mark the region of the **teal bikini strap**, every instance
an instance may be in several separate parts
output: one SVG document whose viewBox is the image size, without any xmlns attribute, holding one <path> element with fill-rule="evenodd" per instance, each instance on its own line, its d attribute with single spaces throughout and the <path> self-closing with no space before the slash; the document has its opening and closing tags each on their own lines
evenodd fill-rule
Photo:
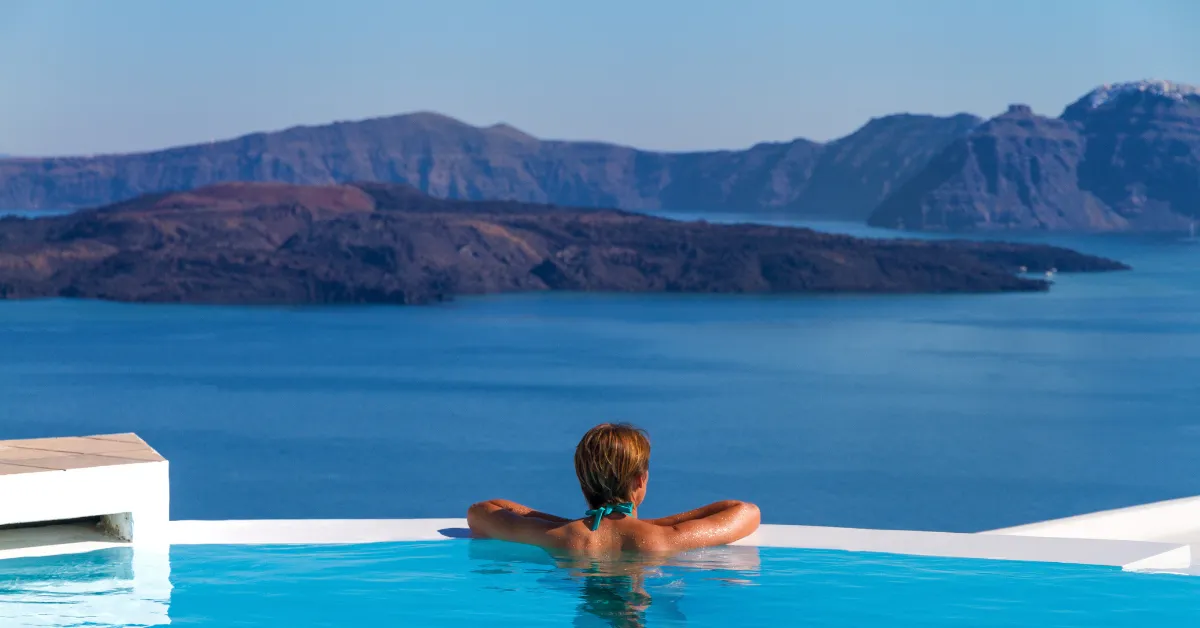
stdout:
<svg viewBox="0 0 1200 628">
<path fill-rule="evenodd" d="M 593 518 L 590 524 L 590 529 L 594 531 L 597 530 L 603 517 L 615 513 L 629 515 L 633 515 L 633 504 L 629 502 L 615 504 L 605 504 L 598 508 L 587 510 L 585 515 Z"/>
</svg>

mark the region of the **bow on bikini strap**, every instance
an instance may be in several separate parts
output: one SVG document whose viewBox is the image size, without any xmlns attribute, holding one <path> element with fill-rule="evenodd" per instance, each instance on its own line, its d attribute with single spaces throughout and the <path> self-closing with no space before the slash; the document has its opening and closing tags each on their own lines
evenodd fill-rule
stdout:
<svg viewBox="0 0 1200 628">
<path fill-rule="evenodd" d="M 594 531 L 597 530 L 603 517 L 615 513 L 629 515 L 633 515 L 633 504 L 629 502 L 615 504 L 606 504 L 594 509 L 587 510 L 585 515 L 592 517 L 590 529 Z"/>
</svg>

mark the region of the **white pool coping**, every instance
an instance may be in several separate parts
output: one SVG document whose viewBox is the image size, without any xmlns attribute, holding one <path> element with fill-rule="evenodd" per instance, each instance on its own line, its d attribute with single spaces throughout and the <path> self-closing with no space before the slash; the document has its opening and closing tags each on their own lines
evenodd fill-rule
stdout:
<svg viewBox="0 0 1200 628">
<path fill-rule="evenodd" d="M 1009 560 L 1111 566 L 1131 570 L 1184 570 L 1192 563 L 1190 545 L 1143 541 L 1121 541 L 1090 539 L 1063 539 L 1023 536 L 864 529 L 767 524 L 735 545 L 916 555 L 938 557 Z M 175 521 L 168 526 L 171 545 L 301 544 L 305 545 L 421 541 L 445 541 L 470 538 L 465 519 L 382 519 L 378 520 L 265 520 Z"/>
<path fill-rule="evenodd" d="M 1075 538 L 1132 540 L 1183 543 L 1200 543 L 1200 496 L 1177 499 L 1138 505 L 1130 507 L 1096 512 L 990 531 L 989 534 Z"/>
<path fill-rule="evenodd" d="M 985 534 L 1033 537 L 1047 537 L 1081 539 L 1097 539 L 1185 544 L 1189 546 L 1200 544 L 1200 497 L 1194 496 L 1090 513 L 990 531 Z M 1195 560 L 1188 568 L 1174 572 L 1200 576 L 1200 564 Z"/>
</svg>

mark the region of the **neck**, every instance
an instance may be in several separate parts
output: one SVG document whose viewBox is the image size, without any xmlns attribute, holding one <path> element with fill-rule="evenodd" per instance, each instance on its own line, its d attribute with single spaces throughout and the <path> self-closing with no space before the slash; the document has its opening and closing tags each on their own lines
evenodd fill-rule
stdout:
<svg viewBox="0 0 1200 628">
<path fill-rule="evenodd" d="M 630 504 L 631 508 L 631 512 L 629 514 L 621 513 L 623 515 L 634 519 L 638 518 L 638 504 L 637 504 L 631 500 L 627 500 L 625 501 L 621 501 L 610 503 L 610 505 L 614 506 L 618 504 L 622 504 L 626 503 Z"/>
</svg>

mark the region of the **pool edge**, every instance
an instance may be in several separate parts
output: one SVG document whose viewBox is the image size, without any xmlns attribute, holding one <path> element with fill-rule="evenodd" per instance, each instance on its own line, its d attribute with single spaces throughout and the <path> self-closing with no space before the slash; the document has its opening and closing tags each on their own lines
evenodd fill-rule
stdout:
<svg viewBox="0 0 1200 628">
<path fill-rule="evenodd" d="M 1180 570 L 1188 568 L 1191 562 L 1190 546 L 1185 544 L 1145 541 L 1040 537 L 1032 536 L 868 529 L 766 524 L 751 536 L 736 543 L 745 546 L 832 550 L 944 557 L 1111 566 L 1129 570 Z M 314 520 L 188 520 L 171 522 L 168 531 L 171 545 L 308 545 L 427 541 L 444 541 L 469 538 L 465 519 L 368 519 Z"/>
</svg>

